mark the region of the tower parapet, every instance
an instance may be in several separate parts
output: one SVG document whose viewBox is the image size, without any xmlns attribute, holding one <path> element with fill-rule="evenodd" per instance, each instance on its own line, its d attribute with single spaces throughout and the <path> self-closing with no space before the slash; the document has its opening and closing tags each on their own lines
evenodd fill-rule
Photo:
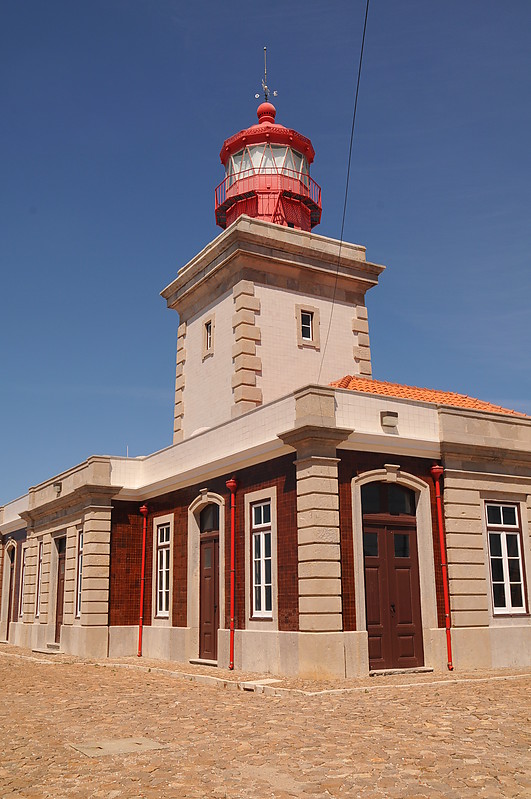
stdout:
<svg viewBox="0 0 531 799">
<path fill-rule="evenodd" d="M 321 188 L 310 176 L 310 167 L 315 155 L 311 141 L 300 133 L 275 122 L 276 112 L 275 106 L 266 100 L 257 109 L 258 122 L 225 140 L 219 156 L 225 169 L 225 178 L 215 190 L 215 205 L 216 223 L 224 229 L 243 214 L 293 228 L 309 231 L 321 221 Z"/>
</svg>

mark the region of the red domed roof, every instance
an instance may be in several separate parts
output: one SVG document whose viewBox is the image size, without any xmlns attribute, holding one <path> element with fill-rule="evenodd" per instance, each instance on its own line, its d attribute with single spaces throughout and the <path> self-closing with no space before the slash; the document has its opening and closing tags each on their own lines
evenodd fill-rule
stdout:
<svg viewBox="0 0 531 799">
<path fill-rule="evenodd" d="M 265 142 L 288 145 L 305 156 L 310 165 L 313 161 L 315 154 L 311 140 L 294 130 L 275 122 L 276 110 L 275 106 L 268 102 L 262 102 L 257 110 L 259 122 L 237 133 L 225 141 L 220 153 L 221 162 L 225 165 L 229 156 L 237 152 L 247 145 Z"/>
</svg>

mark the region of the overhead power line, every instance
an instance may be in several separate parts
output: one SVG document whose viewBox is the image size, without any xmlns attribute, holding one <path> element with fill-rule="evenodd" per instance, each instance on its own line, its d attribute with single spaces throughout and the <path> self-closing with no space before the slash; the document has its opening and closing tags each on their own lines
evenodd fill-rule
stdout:
<svg viewBox="0 0 531 799">
<path fill-rule="evenodd" d="M 326 351 L 329 339 L 335 302 L 344 232 L 349 186 L 353 144 L 358 100 L 363 58 L 365 38 L 370 0 L 367 0 L 366 5 L 365 14 L 358 69 L 351 130 L 348 157 L 346 176 L 345 191 L 340 236 L 337 266 L 335 275 L 334 288 L 332 298 L 332 303 L 327 331 L 325 339 L 317 381 L 319 382 L 323 366 Z"/>
</svg>

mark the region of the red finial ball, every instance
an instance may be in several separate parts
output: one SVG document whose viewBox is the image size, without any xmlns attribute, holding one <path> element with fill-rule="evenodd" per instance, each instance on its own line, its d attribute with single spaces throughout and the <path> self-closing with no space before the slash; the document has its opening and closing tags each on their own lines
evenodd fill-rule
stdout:
<svg viewBox="0 0 531 799">
<path fill-rule="evenodd" d="M 257 114 L 260 124 L 267 123 L 275 123 L 276 109 L 273 104 L 268 102 L 264 102 L 257 108 Z"/>
</svg>

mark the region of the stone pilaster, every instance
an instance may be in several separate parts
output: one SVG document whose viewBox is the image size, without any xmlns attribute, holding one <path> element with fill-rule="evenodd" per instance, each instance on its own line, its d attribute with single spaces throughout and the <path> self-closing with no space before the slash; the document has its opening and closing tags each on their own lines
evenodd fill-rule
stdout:
<svg viewBox="0 0 531 799">
<path fill-rule="evenodd" d="M 299 579 L 299 630 L 304 631 L 342 631 L 342 609 L 340 567 L 339 506 L 337 463 L 337 458 L 315 455 L 296 460 L 297 488 L 298 561 Z"/>
<path fill-rule="evenodd" d="M 184 367 L 186 359 L 186 354 L 185 343 L 187 326 L 186 323 L 181 323 L 178 328 L 176 366 L 175 397 L 173 444 L 181 441 L 183 437 L 184 402 L 183 397 L 185 382 Z"/>
<path fill-rule="evenodd" d="M 35 604 L 36 575 L 38 551 L 36 539 L 32 538 L 32 532 L 29 528 L 27 531 L 27 541 L 25 551 L 24 595 L 22 600 L 23 616 L 23 622 L 30 623 L 34 622 Z"/>
<path fill-rule="evenodd" d="M 53 617 L 53 599 L 50 594 L 51 584 L 52 540 L 50 535 L 44 535 L 43 540 L 43 554 L 40 596 L 40 612 L 39 619 L 40 623 L 48 623 L 48 617 L 49 609 L 52 608 L 52 619 Z"/>
<path fill-rule="evenodd" d="M 235 342 L 232 349 L 232 356 L 234 371 L 231 381 L 234 403 L 232 407 L 232 417 L 238 416 L 262 404 L 262 391 L 257 385 L 257 375 L 261 374 L 262 368 L 262 362 L 257 352 L 261 337 L 260 327 L 256 323 L 256 317 L 260 310 L 260 300 L 255 295 L 254 284 L 250 281 L 242 280 L 233 287 L 234 314 L 232 318 L 232 324 Z"/>
<path fill-rule="evenodd" d="M 64 593 L 63 620 L 63 624 L 70 625 L 74 623 L 75 615 L 76 584 L 77 572 L 77 555 L 78 537 L 79 533 L 77 527 L 71 525 L 67 528 L 66 541 L 65 574 Z"/>
<path fill-rule="evenodd" d="M 358 368 L 358 375 L 365 377 L 372 377 L 372 372 L 367 308 L 361 304 L 356 307 L 356 315 L 352 320 L 352 329 L 355 339 L 355 344 L 353 350 L 353 356 Z"/>
<path fill-rule="evenodd" d="M 336 447 L 349 436 L 350 430 L 336 427 L 334 390 L 326 387 L 312 385 L 295 392 L 296 423 L 293 429 L 280 435 L 283 441 L 296 449 L 298 556 L 299 630 L 309 632 L 339 632 L 343 629 L 342 612 L 339 512 L 338 463 Z"/>
<path fill-rule="evenodd" d="M 94 504 L 85 507 L 83 526 L 83 562 L 81 612 L 81 625 L 86 627 L 108 625 L 109 599 L 110 557 L 111 522 L 111 506 Z"/>
</svg>

